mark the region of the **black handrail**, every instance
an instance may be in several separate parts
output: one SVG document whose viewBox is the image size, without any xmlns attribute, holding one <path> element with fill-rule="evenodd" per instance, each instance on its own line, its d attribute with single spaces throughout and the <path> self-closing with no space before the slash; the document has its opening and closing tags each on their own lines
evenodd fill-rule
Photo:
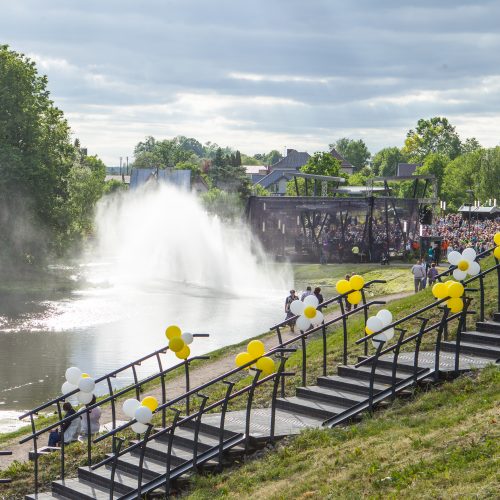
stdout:
<svg viewBox="0 0 500 500">
<path fill-rule="evenodd" d="M 344 298 L 348 295 L 356 290 L 353 289 L 348 292 L 333 297 L 325 301 L 318 305 L 318 309 L 322 309 L 327 306 L 340 299 Z M 300 316 L 295 314 L 295 316 L 288 318 L 281 322 L 271 327 L 270 326 L 270 330 L 274 330 L 282 326 L 286 326 L 289 322 L 294 321 Z M 386 283 L 386 280 L 375 279 L 365 283 L 362 289 L 367 288 L 372 284 L 381 283 Z"/>
<path fill-rule="evenodd" d="M 374 305 L 382 305 L 387 302 L 380 300 L 374 300 L 362 305 L 356 309 L 354 309 L 325 323 L 300 334 L 282 343 L 262 355 L 269 356 L 278 353 L 283 348 L 298 341 L 302 340 L 326 327 L 331 325 L 346 318 Z M 250 367 L 260 358 L 256 358 L 240 367 L 237 367 L 223 374 L 217 376 L 213 379 L 185 392 L 181 395 L 174 398 L 163 404 L 158 406 L 154 413 L 157 413 L 174 405 L 188 397 L 206 389 L 208 387 Z M 95 438 L 94 443 L 99 442 L 131 426 L 137 420 L 133 419 L 113 429 L 107 433 Z"/>
</svg>

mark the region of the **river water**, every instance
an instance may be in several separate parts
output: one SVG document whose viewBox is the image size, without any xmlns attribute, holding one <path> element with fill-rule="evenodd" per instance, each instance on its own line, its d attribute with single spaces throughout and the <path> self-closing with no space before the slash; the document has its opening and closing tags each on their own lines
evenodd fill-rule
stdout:
<svg viewBox="0 0 500 500">
<path fill-rule="evenodd" d="M 245 227 L 227 225 L 205 213 L 194 197 L 167 187 L 159 187 L 108 199 L 100 205 L 96 220 L 97 236 L 91 251 L 72 265 L 52 266 L 50 274 L 54 281 L 35 291 L 8 291 L 0 295 L 0 433 L 16 428 L 19 411 L 28 409 L 59 395 L 66 368 L 76 365 L 95 378 L 165 345 L 165 327 L 175 323 L 185 331 L 211 334 L 209 338 L 194 339 L 191 355 L 202 354 L 223 346 L 233 344 L 265 331 L 273 324 L 283 319 L 283 300 L 293 279 L 287 266 L 274 267 L 259 250 Z M 138 368 L 139 375 L 143 376 L 154 371 L 154 365 L 146 363 Z M 131 372 L 115 382 L 120 386 L 131 382 Z M 168 364 L 179 362 L 172 352 Z M 98 392 L 106 393 L 102 386 Z"/>
</svg>

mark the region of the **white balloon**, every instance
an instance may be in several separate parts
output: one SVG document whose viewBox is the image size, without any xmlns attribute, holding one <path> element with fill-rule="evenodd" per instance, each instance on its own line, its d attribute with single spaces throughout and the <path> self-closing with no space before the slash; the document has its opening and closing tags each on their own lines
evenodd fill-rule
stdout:
<svg viewBox="0 0 500 500">
<path fill-rule="evenodd" d="M 134 417 L 139 423 L 146 424 L 150 422 L 152 418 L 152 412 L 148 407 L 141 405 L 135 410 Z"/>
<path fill-rule="evenodd" d="M 132 430 L 136 433 L 140 434 L 145 432 L 147 430 L 148 426 L 139 422 L 135 422 L 135 423 L 131 425 Z"/>
<path fill-rule="evenodd" d="M 311 325 L 311 320 L 304 316 L 300 316 L 297 320 L 296 322 L 296 326 L 302 331 L 306 331 Z"/>
<path fill-rule="evenodd" d="M 290 306 L 290 311 L 295 315 L 300 315 L 303 311 L 305 306 L 303 302 L 297 299 L 292 302 Z"/>
<path fill-rule="evenodd" d="M 384 335 L 387 341 L 391 340 L 394 336 L 395 332 L 394 328 L 390 328 L 381 333 L 381 335 Z"/>
<path fill-rule="evenodd" d="M 385 326 L 389 325 L 392 321 L 393 317 L 391 312 L 390 311 L 386 309 L 381 309 L 376 315 L 382 322 L 384 326 Z"/>
<path fill-rule="evenodd" d="M 78 385 L 80 379 L 82 374 L 82 371 L 77 367 L 71 367 L 66 370 L 65 374 L 66 380 L 72 384 L 77 385 Z"/>
<path fill-rule="evenodd" d="M 381 342 L 385 342 L 385 336 L 382 334 L 378 334 L 371 338 L 373 346 L 376 348 L 378 348 L 378 347 Z"/>
<path fill-rule="evenodd" d="M 93 378 L 89 377 L 85 378 L 81 378 L 78 384 L 78 388 L 83 392 L 91 393 L 94 391 L 95 387 L 95 382 Z"/>
<path fill-rule="evenodd" d="M 469 261 L 473 261 L 475 260 L 477 255 L 475 250 L 474 249 L 469 247 L 470 248 L 466 248 L 462 253 L 462 257 L 465 259 Z"/>
<path fill-rule="evenodd" d="M 377 332 L 381 330 L 384 326 L 384 325 L 381 319 L 376 316 L 373 316 L 367 319 L 366 327 L 370 330 L 374 332 Z"/>
<path fill-rule="evenodd" d="M 307 306 L 311 306 L 316 308 L 319 304 L 319 300 L 317 298 L 314 294 L 311 294 L 304 298 L 304 304 Z"/>
<path fill-rule="evenodd" d="M 61 389 L 62 394 L 67 394 L 77 389 L 78 388 L 77 386 L 66 381 L 66 382 L 63 383 Z"/>
<path fill-rule="evenodd" d="M 93 398 L 93 394 L 92 393 L 84 392 L 81 391 L 77 393 L 77 398 L 80 404 L 87 404 L 91 402 Z"/>
<path fill-rule="evenodd" d="M 474 276 L 480 273 L 481 269 L 479 263 L 475 262 L 470 262 L 470 264 L 469 268 L 467 272 L 472 276 Z"/>
<path fill-rule="evenodd" d="M 192 334 L 188 332 L 184 332 L 181 336 L 182 340 L 186 343 L 184 344 L 191 344 L 193 341 L 193 334 Z"/>
<path fill-rule="evenodd" d="M 124 402 L 122 406 L 123 411 L 128 417 L 133 418 L 134 418 L 135 410 L 142 404 L 136 399 L 131 398 L 124 401 Z"/>
<path fill-rule="evenodd" d="M 467 275 L 467 273 L 458 269 L 455 269 L 453 272 L 453 276 L 456 280 L 461 281 L 465 279 Z"/>
<path fill-rule="evenodd" d="M 457 265 L 460 260 L 462 260 L 462 256 L 459 252 L 455 251 L 453 251 L 449 253 L 448 258 L 448 262 L 453 265 Z"/>
<path fill-rule="evenodd" d="M 315 317 L 311 319 L 312 324 L 315 326 L 317 326 L 321 324 L 324 319 L 324 318 L 323 314 L 319 311 L 316 311 L 316 313 Z"/>
</svg>

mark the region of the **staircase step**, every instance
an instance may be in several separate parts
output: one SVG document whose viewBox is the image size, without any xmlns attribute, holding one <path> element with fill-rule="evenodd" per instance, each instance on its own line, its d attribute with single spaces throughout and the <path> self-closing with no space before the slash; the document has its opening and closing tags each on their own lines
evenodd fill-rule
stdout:
<svg viewBox="0 0 500 500">
<path fill-rule="evenodd" d="M 25 498 L 27 500 L 53 500 L 55 499 L 64 500 L 68 498 L 51 492 L 44 492 L 46 493 L 42 493 L 26 495 Z M 108 497 L 109 499 L 109 494 Z"/>
<path fill-rule="evenodd" d="M 366 380 L 371 378 L 371 366 L 364 365 L 359 367 L 340 365 L 338 368 L 338 372 L 340 376 L 346 375 L 352 378 L 358 378 Z M 374 380 L 377 382 L 381 382 L 387 384 L 392 384 L 392 370 L 385 368 L 377 368 L 374 375 Z M 402 372 L 397 369 L 396 376 L 396 382 L 406 379 L 411 375 L 409 372 Z"/>
<path fill-rule="evenodd" d="M 145 452 L 145 456 L 161 462 L 165 462 L 168 456 L 168 444 L 162 441 L 152 440 L 147 443 Z M 190 451 L 183 447 L 180 447 L 174 444 L 171 450 L 171 465 L 175 466 L 188 461 L 193 457 L 194 444 Z M 140 456 L 142 450 L 139 447 L 131 452 L 133 456 Z M 202 450 L 198 447 L 198 453 L 211 448 L 206 448 Z M 134 440 L 130 442 L 133 444 L 139 442 Z"/>
<path fill-rule="evenodd" d="M 276 407 L 279 408 L 310 416 L 323 418 L 325 419 L 340 413 L 346 410 L 345 406 L 336 405 L 317 400 L 313 400 L 295 396 L 291 397 L 281 398 L 276 399 Z"/>
<path fill-rule="evenodd" d="M 496 322 L 500 322 L 500 312 L 495 312 L 493 316 L 493 320 Z"/>
<path fill-rule="evenodd" d="M 476 325 L 477 331 L 484 332 L 488 332 L 493 333 L 500 334 L 500 322 L 496 321 L 485 321 L 481 322 L 477 322 Z"/>
<path fill-rule="evenodd" d="M 323 401 L 344 407 L 348 407 L 356 404 L 366 399 L 367 398 L 357 393 L 315 385 L 317 386 L 298 387 L 296 391 L 296 395 L 302 398 Z"/>
<path fill-rule="evenodd" d="M 175 429 L 173 442 L 175 446 L 178 446 L 183 448 L 193 450 L 194 442 L 195 437 L 193 429 L 183 427 L 179 427 Z M 207 450 L 219 444 L 219 438 L 213 435 L 199 431 L 198 438 L 198 448 L 201 452 Z M 166 433 L 157 438 L 155 441 L 164 443 L 168 443 L 169 435 L 170 434 Z"/>
<path fill-rule="evenodd" d="M 80 467 L 78 470 L 78 478 L 86 482 L 94 484 L 109 491 L 111 484 L 111 466 L 103 466 L 93 470 L 89 467 Z M 137 488 L 138 482 L 137 476 L 123 471 L 117 468 L 115 472 L 114 481 L 115 484 L 114 489 L 117 493 L 125 494 L 133 491 Z M 143 478 L 143 483 L 145 482 Z"/>
<path fill-rule="evenodd" d="M 218 425 L 208 424 L 202 421 L 201 421 L 199 429 L 199 432 L 209 436 L 214 437 L 218 440 L 220 433 L 220 428 Z M 183 423 L 183 428 L 190 430 L 194 430 L 196 425 L 193 420 Z M 224 439 L 228 439 L 232 437 L 235 437 L 238 433 L 230 431 L 229 432 L 226 428 L 223 435 Z"/>
<path fill-rule="evenodd" d="M 460 352 L 467 354 L 474 354 L 483 357 L 495 359 L 500 359 L 500 346 L 496 346 L 489 344 L 483 344 L 475 342 L 474 343 L 463 341 L 461 341 L 460 346 Z M 456 345 L 455 341 L 450 341 L 446 342 L 442 342 L 441 347 L 443 351 L 452 352 L 456 351 Z"/>
<path fill-rule="evenodd" d="M 398 372 L 405 372 L 409 374 L 413 373 L 414 369 L 413 363 L 405 362 L 398 357 L 397 368 Z M 380 358 L 377 361 L 377 367 L 384 369 L 387 369 L 391 371 L 394 363 L 394 358 L 392 356 L 384 359 Z M 367 366 L 371 366 L 371 363 L 367 363 L 366 367 Z M 401 356 L 405 353 L 400 353 Z"/>
<path fill-rule="evenodd" d="M 367 396 L 369 392 L 369 381 L 362 379 L 346 376 L 332 375 L 334 376 L 327 376 L 319 377 L 317 381 L 319 386 L 331 388 L 339 390 L 347 390 L 347 391 Z M 374 391 L 377 392 L 387 389 L 388 385 L 376 382 L 374 383 Z"/>
<path fill-rule="evenodd" d="M 461 338 L 464 341 L 473 343 L 478 342 L 484 344 L 490 344 L 500 346 L 500 335 L 495 333 L 483 332 L 469 331 L 462 333 Z"/>
<path fill-rule="evenodd" d="M 166 472 L 166 464 L 145 456 L 143 464 L 143 477 L 146 479 L 152 479 Z M 136 475 L 139 471 L 139 456 L 128 454 L 126 454 L 118 458 L 117 463 L 117 470 L 121 470 L 132 475 Z"/>
<path fill-rule="evenodd" d="M 52 484 L 52 490 L 53 494 L 61 496 L 66 499 L 75 500 L 109 500 L 110 495 L 108 490 L 91 483 L 78 479 L 66 479 L 64 480 L 54 481 Z M 121 495 L 117 493 L 112 496 L 118 499 Z"/>
</svg>

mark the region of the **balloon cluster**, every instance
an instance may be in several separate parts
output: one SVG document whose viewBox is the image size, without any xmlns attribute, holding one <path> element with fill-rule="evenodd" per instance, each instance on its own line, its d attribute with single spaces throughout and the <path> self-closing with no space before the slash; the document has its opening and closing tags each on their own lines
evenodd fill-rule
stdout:
<svg viewBox="0 0 500 500">
<path fill-rule="evenodd" d="M 451 280 L 441 283 L 436 283 L 432 289 L 432 293 L 436 299 L 444 299 L 447 297 L 451 297 L 446 301 L 446 305 L 452 313 L 457 313 L 462 311 L 464 305 L 463 303 L 462 296 L 464 292 L 464 287 L 462 283 Z"/>
<path fill-rule="evenodd" d="M 457 280 L 461 281 L 465 279 L 467 275 L 474 276 L 480 272 L 480 268 L 479 263 L 475 262 L 476 256 L 476 251 L 472 248 L 466 248 L 462 253 L 455 251 L 450 252 L 448 256 L 448 260 L 450 264 L 457 266 L 457 267 L 453 272 L 453 277 Z"/>
<path fill-rule="evenodd" d="M 87 404 L 91 402 L 94 395 L 93 392 L 95 388 L 95 380 L 87 374 L 82 372 L 78 367 L 71 367 L 66 370 L 65 375 L 66 381 L 62 384 L 61 390 L 64 395 L 79 389 L 79 391 L 76 396 L 80 404 Z"/>
<path fill-rule="evenodd" d="M 306 331 L 311 325 L 315 326 L 320 325 L 323 320 L 323 314 L 319 311 L 317 309 L 319 302 L 315 295 L 310 295 L 305 297 L 303 302 L 299 300 L 293 301 L 290 306 L 290 311 L 295 315 L 300 315 L 296 322 L 296 326 L 302 331 Z"/>
<path fill-rule="evenodd" d="M 368 335 L 379 332 L 381 330 L 391 324 L 393 317 L 391 312 L 386 309 L 382 309 L 374 316 L 369 317 L 366 324 L 365 331 Z M 390 340 L 394 337 L 394 328 L 390 328 L 385 330 L 379 334 L 372 337 L 372 343 L 376 348 L 380 342 L 386 342 Z"/>
<path fill-rule="evenodd" d="M 494 250 L 494 255 L 496 259 L 500 260 L 500 232 L 498 233 L 496 233 L 494 237 L 494 242 L 496 246 Z"/>
<path fill-rule="evenodd" d="M 165 334 L 169 342 L 168 346 L 171 351 L 174 352 L 179 359 L 187 359 L 190 354 L 190 349 L 188 345 L 193 342 L 193 335 L 187 332 L 183 333 L 179 327 L 174 325 L 170 325 L 172 326 L 167 327 Z"/>
<path fill-rule="evenodd" d="M 337 282 L 336 287 L 337 292 L 342 295 L 348 293 L 347 300 L 350 304 L 355 305 L 360 303 L 362 299 L 362 295 L 360 291 L 364 286 L 365 282 L 363 277 L 359 275 L 352 275 L 349 280 L 342 279 Z"/>
<path fill-rule="evenodd" d="M 253 340 L 248 343 L 247 350 L 248 351 L 239 353 L 235 358 L 235 363 L 237 367 L 240 367 L 246 365 L 252 361 L 257 359 L 256 363 L 251 366 L 261 371 L 263 376 L 268 376 L 276 371 L 274 359 L 263 355 L 265 351 L 265 347 L 262 341 L 258 340 Z M 246 368 L 249 369 L 250 365 Z"/>
<path fill-rule="evenodd" d="M 156 398 L 152 396 L 147 396 L 141 402 L 136 399 L 131 398 L 126 400 L 123 404 L 122 408 L 124 413 L 129 417 L 138 420 L 131 427 L 133 431 L 140 434 L 146 431 L 152 419 L 153 413 L 158 406 L 158 402 Z"/>
</svg>

